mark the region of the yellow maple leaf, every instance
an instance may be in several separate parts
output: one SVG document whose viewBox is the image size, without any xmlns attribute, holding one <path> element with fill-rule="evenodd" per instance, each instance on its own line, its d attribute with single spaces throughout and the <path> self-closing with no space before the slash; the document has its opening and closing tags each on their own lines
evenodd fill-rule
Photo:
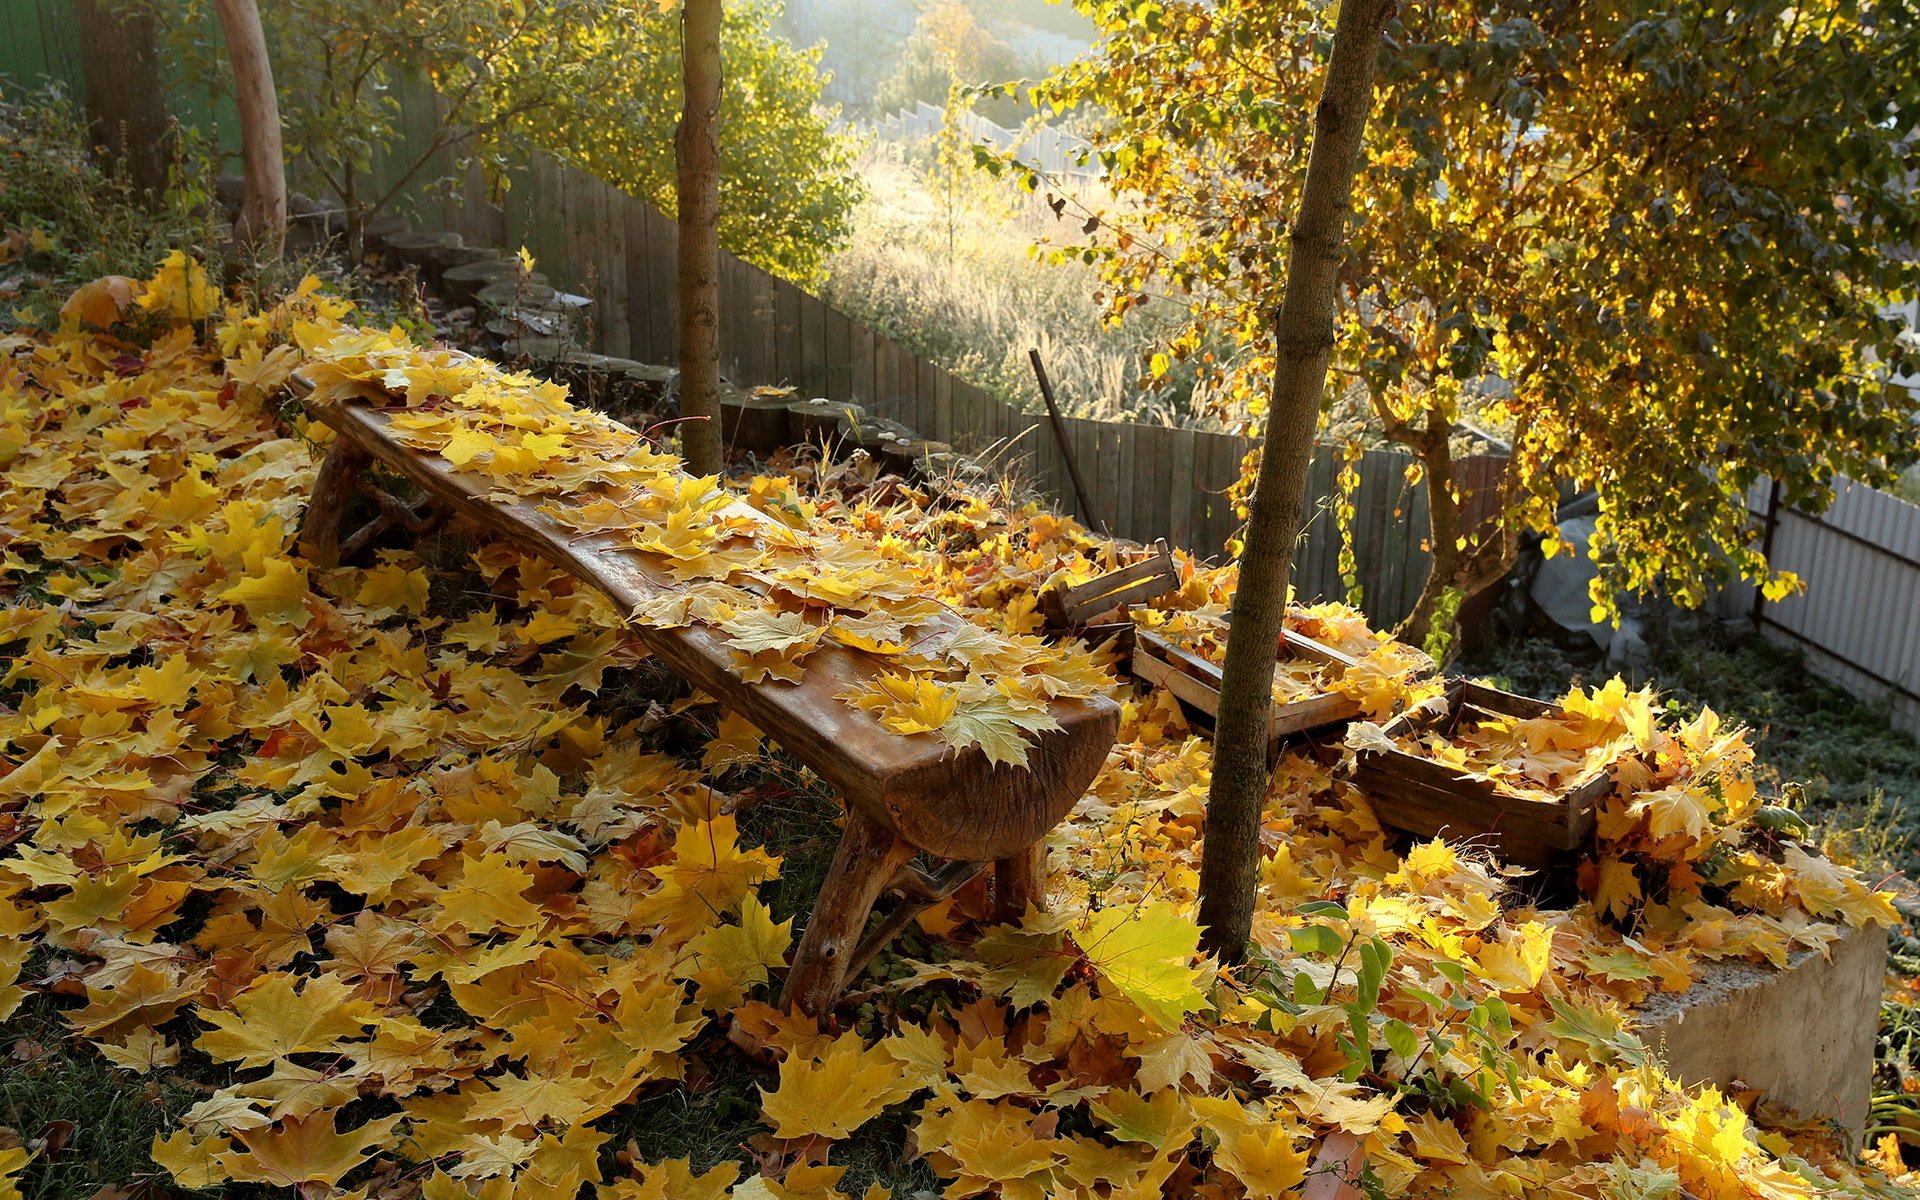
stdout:
<svg viewBox="0 0 1920 1200">
<path fill-rule="evenodd" d="M 769 910 L 751 893 L 743 900 L 738 924 L 723 924 L 708 928 L 686 947 L 684 959 L 692 978 L 701 985 L 701 1002 L 709 1007 L 734 1007 L 743 1000 L 745 990 L 768 979 L 768 968 L 784 966 L 791 941 L 792 920 L 774 923 Z"/>
<path fill-rule="evenodd" d="M 1617 859 L 1606 859 L 1599 863 L 1593 901 L 1595 907 L 1605 914 L 1616 919 L 1624 919 L 1630 915 L 1642 895 L 1641 885 L 1631 863 Z"/>
<path fill-rule="evenodd" d="M 23 938 L 8 937 L 0 940 L 0 1021 L 5 1021 L 26 998 L 27 992 L 16 984 L 22 969 L 31 951 L 31 944 Z"/>
<path fill-rule="evenodd" d="M 636 913 L 641 921 L 666 923 L 671 935 L 679 938 L 715 923 L 741 905 L 752 886 L 777 877 L 777 861 L 762 851 L 740 849 L 735 818 L 728 813 L 682 828 L 674 840 L 674 862 L 657 869 L 664 885 L 643 900 Z"/>
<path fill-rule="evenodd" d="M 409 569 L 399 564 L 387 564 L 366 570 L 362 583 L 355 596 L 355 603 L 374 610 L 375 615 L 384 618 L 403 612 L 422 613 L 426 611 L 430 584 L 424 569 Z"/>
<path fill-rule="evenodd" d="M 181 1129 L 166 1138 L 156 1133 L 150 1142 L 149 1155 L 155 1163 L 167 1171 L 180 1186 L 194 1190 L 209 1188 L 232 1178 L 219 1158 L 231 1148 L 231 1143 L 224 1135 L 196 1140 L 188 1129 Z"/>
<path fill-rule="evenodd" d="M 307 616 L 305 604 L 309 593 L 309 584 L 305 571 L 284 557 L 267 557 L 261 564 L 257 572 L 241 578 L 216 596 L 220 602 L 241 606 L 255 623 L 280 623 L 303 624 Z"/>
<path fill-rule="evenodd" d="M 1118 905 L 1089 914 L 1083 926 L 1075 932 L 1075 942 L 1102 977 L 1165 1029 L 1177 1029 L 1187 1016 L 1209 1006 L 1200 985 L 1211 973 L 1194 965 L 1200 932 L 1197 924 L 1163 900 L 1151 899 L 1132 905 Z"/>
<path fill-rule="evenodd" d="M 1245 1185 L 1248 1196 L 1283 1196 L 1295 1189 L 1305 1179 L 1309 1158 L 1299 1144 L 1305 1129 L 1278 1121 L 1258 1123 L 1223 1134 L 1214 1159 Z"/>
<path fill-rule="evenodd" d="M 688 1158 L 678 1158 L 651 1164 L 637 1164 L 634 1178 L 622 1178 L 609 1185 L 599 1186 L 596 1200 L 725 1200 L 739 1172 L 738 1163 L 722 1161 L 706 1172 L 695 1173 Z"/>
<path fill-rule="evenodd" d="M 0 1148 L 0 1200 L 21 1200 L 21 1193 L 14 1182 L 32 1158 L 32 1153 L 23 1146 L 10 1146 L 5 1148 Z"/>
<path fill-rule="evenodd" d="M 778 1089 L 761 1092 L 764 1115 L 773 1122 L 775 1136 L 784 1139 L 818 1136 L 830 1139 L 844 1138 L 879 1114 L 886 1106 L 909 1098 L 919 1085 L 905 1078 L 898 1060 L 883 1047 L 868 1048 L 857 1032 L 839 1036 L 818 1057 L 791 1056 L 781 1064 Z"/>
<path fill-rule="evenodd" d="M 1431 1112 L 1427 1112 L 1406 1120 L 1408 1131 L 1414 1144 L 1414 1153 L 1426 1160 L 1463 1165 L 1472 1160 L 1464 1137 L 1455 1125 Z"/>
<path fill-rule="evenodd" d="M 317 1111 L 303 1118 L 291 1118 L 275 1126 L 235 1131 L 234 1138 L 250 1153 L 225 1152 L 213 1156 L 231 1180 L 290 1186 L 313 1183 L 332 1185 L 369 1157 L 375 1148 L 389 1143 L 401 1118 L 397 1115 L 371 1121 L 341 1134 L 336 1130 L 335 1109 Z"/>
<path fill-rule="evenodd" d="M 1126 1089 L 1113 1089 L 1089 1105 L 1090 1111 L 1108 1126 L 1116 1138 L 1157 1147 L 1181 1144 L 1192 1134 L 1198 1123 L 1191 1103 L 1176 1088 L 1168 1087 L 1148 1096 Z"/>
<path fill-rule="evenodd" d="M 920 676 L 889 672 L 877 675 L 863 685 L 842 696 L 848 703 L 872 713 L 885 728 L 903 735 L 937 732 L 955 713 L 958 703 L 957 697 L 937 681 Z"/>
<path fill-rule="evenodd" d="M 197 1045 L 214 1059 L 237 1061 L 242 1068 L 265 1066 L 278 1057 L 302 1052 L 339 1052 L 364 1035 L 364 1028 L 375 1021 L 377 1010 L 334 975 L 323 975 L 307 979 L 296 991 L 294 976 L 276 971 L 262 977 L 235 998 L 230 1011 L 201 1013 L 202 1020 L 213 1027 L 199 1037 Z"/>
<path fill-rule="evenodd" d="M 488 853 L 465 859 L 459 880 L 439 894 L 434 924 L 438 928 L 456 928 L 478 934 L 503 929 L 519 929 L 539 923 L 542 918 L 539 907 L 522 894 L 533 885 L 533 877 L 527 867 L 502 853 Z"/>
<path fill-rule="evenodd" d="M 1478 973 L 1502 992 L 1525 992 L 1537 987 L 1551 966 L 1554 934 L 1550 927 L 1539 922 L 1529 921 L 1509 930 L 1502 940 L 1490 941 L 1483 946 L 1475 965 Z"/>
</svg>

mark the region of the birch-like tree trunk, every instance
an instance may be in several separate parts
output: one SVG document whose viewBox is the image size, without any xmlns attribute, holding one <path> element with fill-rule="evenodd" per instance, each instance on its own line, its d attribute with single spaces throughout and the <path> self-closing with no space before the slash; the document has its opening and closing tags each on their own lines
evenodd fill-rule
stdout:
<svg viewBox="0 0 1920 1200">
<path fill-rule="evenodd" d="M 716 474 L 723 468 L 719 407 L 718 284 L 718 115 L 721 99 L 721 0 L 683 0 L 682 16 L 684 103 L 676 138 L 678 248 L 678 350 L 682 448 L 687 468 L 696 475 Z"/>
<path fill-rule="evenodd" d="M 255 0 L 214 0 L 228 49 L 241 131 L 243 182 L 242 209 L 235 233 L 241 248 L 257 260 L 277 260 L 282 253 L 287 219 L 287 195 L 279 112 L 263 28 Z"/>
<path fill-rule="evenodd" d="M 1342 0 L 1291 243 L 1285 292 L 1276 323 L 1276 364 L 1263 453 L 1235 592 L 1216 730 L 1200 886 L 1202 947 L 1226 962 L 1239 962 L 1245 955 L 1255 901 L 1261 820 L 1270 778 L 1267 756 L 1269 716 L 1277 647 L 1284 633 L 1293 547 L 1301 527 L 1305 490 L 1333 342 L 1336 289 L 1353 184 L 1359 161 L 1382 32 L 1396 10 L 1396 0 Z"/>
</svg>

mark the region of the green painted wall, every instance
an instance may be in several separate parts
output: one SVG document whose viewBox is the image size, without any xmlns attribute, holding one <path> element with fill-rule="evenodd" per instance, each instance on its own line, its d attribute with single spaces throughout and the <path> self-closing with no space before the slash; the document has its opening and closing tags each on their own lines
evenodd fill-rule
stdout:
<svg viewBox="0 0 1920 1200">
<path fill-rule="evenodd" d="M 0 0 L 0 85 L 10 91 L 36 90 L 50 83 L 59 85 L 76 103 L 84 101 L 84 83 L 80 60 L 77 18 L 71 0 Z M 168 68 L 168 89 L 163 102 L 184 127 L 214 134 L 221 149 L 230 155 L 237 152 L 237 126 L 230 98 L 190 82 L 182 65 L 169 60 L 167 48 L 162 46 L 162 57 Z M 208 28 L 196 40 L 216 54 L 225 51 L 216 30 Z"/>
</svg>

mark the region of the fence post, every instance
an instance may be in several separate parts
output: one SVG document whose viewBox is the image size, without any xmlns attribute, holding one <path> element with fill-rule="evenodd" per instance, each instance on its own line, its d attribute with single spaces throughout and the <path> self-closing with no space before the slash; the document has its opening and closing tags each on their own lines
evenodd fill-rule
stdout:
<svg viewBox="0 0 1920 1200">
<path fill-rule="evenodd" d="M 1777 477 L 1770 482 L 1768 503 L 1763 525 L 1762 544 L 1762 556 L 1771 564 L 1775 534 L 1778 524 L 1778 510 L 1781 497 L 1781 484 Z M 1750 618 L 1757 630 L 1764 619 L 1764 609 L 1766 602 L 1764 585 L 1756 583 Z"/>
</svg>

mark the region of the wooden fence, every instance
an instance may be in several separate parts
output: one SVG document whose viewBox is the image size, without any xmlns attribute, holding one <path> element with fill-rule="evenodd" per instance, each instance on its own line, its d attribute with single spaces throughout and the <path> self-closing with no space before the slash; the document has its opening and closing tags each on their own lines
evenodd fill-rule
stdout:
<svg viewBox="0 0 1920 1200">
<path fill-rule="evenodd" d="M 802 395 L 852 400 L 929 436 L 989 457 L 1048 494 L 1087 524 L 1139 542 L 1161 537 L 1204 556 L 1217 556 L 1239 524 L 1225 495 L 1253 442 L 1237 436 L 1159 426 L 1066 419 L 1065 437 L 1089 484 L 1091 511 L 1081 511 L 1069 484 L 1063 450 L 1045 417 L 1017 410 L 793 285 L 726 254 L 721 255 L 722 369 L 739 385 L 793 385 Z M 675 361 L 675 224 L 647 204 L 571 166 L 540 156 L 502 180 L 484 181 L 473 171 L 453 189 L 443 186 L 455 156 L 441 149 L 401 194 L 397 207 L 424 226 L 456 230 L 473 243 L 529 248 L 554 283 L 593 297 L 586 348 L 660 364 Z M 1406 483 L 1407 455 L 1375 449 L 1361 459 L 1353 532 L 1363 604 L 1376 623 L 1392 623 L 1409 611 L 1426 576 L 1426 499 L 1424 486 Z M 0 0 L 16 45 L 0 66 L 64 79 L 76 97 L 83 89 L 71 44 L 71 7 L 59 0 Z M 1336 455 L 1322 447 L 1309 478 L 1313 515 L 1296 558 L 1295 589 L 1304 598 L 1344 596 L 1337 531 L 1324 503 L 1335 493 Z M 435 97 L 424 85 L 401 85 L 397 143 L 375 156 L 366 194 L 376 194 L 432 148 L 439 128 Z M 1459 465 L 1470 521 L 1486 513 L 1503 460 L 1483 457 Z M 192 113 L 230 134 L 222 109 Z"/>
<path fill-rule="evenodd" d="M 1774 567 L 1796 573 L 1807 585 L 1803 594 L 1768 603 L 1749 585 L 1727 587 L 1717 602 L 1723 614 L 1751 618 L 1765 638 L 1804 651 L 1811 668 L 1853 694 L 1888 706 L 1892 724 L 1920 737 L 1920 508 L 1899 498 L 1850 481 L 1840 483 L 1833 505 L 1818 517 L 1784 506 L 1770 483 L 1761 480 L 1747 498 Z"/>
</svg>

